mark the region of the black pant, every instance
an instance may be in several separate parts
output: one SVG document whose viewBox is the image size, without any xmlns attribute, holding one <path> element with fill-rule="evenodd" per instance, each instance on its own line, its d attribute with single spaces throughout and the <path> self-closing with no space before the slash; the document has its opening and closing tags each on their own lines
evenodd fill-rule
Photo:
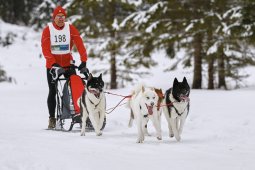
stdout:
<svg viewBox="0 0 255 170">
<path fill-rule="evenodd" d="M 49 92 L 47 100 L 48 109 L 49 113 L 49 117 L 55 117 L 56 101 L 56 89 L 54 81 L 53 83 L 52 75 L 50 73 L 50 69 L 47 69 L 47 78 L 48 82 Z"/>
<path fill-rule="evenodd" d="M 55 117 L 56 103 L 56 95 L 57 91 L 56 90 L 56 85 L 54 81 L 53 83 L 52 75 L 50 73 L 50 69 L 48 69 L 46 70 L 47 74 L 47 78 L 48 82 L 49 92 L 47 100 L 48 109 L 49 113 L 49 117 Z M 71 69 L 73 68 L 66 70 L 66 73 L 64 73 L 64 77 L 67 78 L 68 78 L 72 75 L 77 73 L 76 72 L 75 69 Z"/>
</svg>

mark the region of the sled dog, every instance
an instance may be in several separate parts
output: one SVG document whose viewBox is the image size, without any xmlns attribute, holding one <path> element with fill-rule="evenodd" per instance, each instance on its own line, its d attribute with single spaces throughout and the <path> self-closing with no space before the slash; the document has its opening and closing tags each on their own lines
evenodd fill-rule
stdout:
<svg viewBox="0 0 255 170">
<path fill-rule="evenodd" d="M 173 83 L 173 87 L 167 90 L 165 94 L 165 97 L 163 103 L 163 111 L 165 115 L 165 117 L 168 123 L 169 132 L 169 136 L 171 137 L 175 137 L 177 141 L 181 141 L 181 135 L 186 118 L 188 116 L 190 103 L 189 102 L 190 87 L 189 86 L 187 82 L 186 77 L 184 77 L 182 82 L 178 82 L 177 78 L 175 78 Z"/>
<path fill-rule="evenodd" d="M 161 104 L 164 98 L 164 93 L 163 95 L 162 89 L 160 89 L 154 88 L 155 91 L 158 96 L 157 107 L 156 105 L 157 109 L 156 111 L 157 111 L 156 115 L 158 116 L 159 124 L 160 128 L 161 126 L 161 121 L 162 109 Z M 150 136 L 151 136 L 148 132 L 147 125 L 145 125 L 145 135 Z M 132 112 L 131 113 L 132 115 Z"/>
<path fill-rule="evenodd" d="M 158 140 L 162 140 L 160 122 L 157 109 L 157 106 L 159 98 L 154 88 L 145 87 L 141 85 L 140 85 L 136 87 L 136 88 L 132 93 L 132 95 L 128 102 L 128 106 L 131 110 L 131 113 L 129 123 L 129 127 L 131 127 L 134 119 L 136 122 L 138 133 L 137 143 L 141 143 L 144 141 L 144 137 L 147 132 L 147 124 L 150 118 L 156 130 L 156 136 Z"/>
<path fill-rule="evenodd" d="M 85 131 L 87 116 L 90 120 L 95 130 L 95 132 L 97 136 L 101 136 L 102 134 L 101 128 L 102 128 L 105 116 L 106 106 L 106 101 L 105 96 L 103 90 L 104 85 L 104 81 L 102 79 L 102 75 L 101 73 L 99 77 L 93 77 L 90 73 L 87 82 L 87 84 L 82 95 L 79 100 L 78 103 L 80 107 L 82 116 L 82 123 L 81 136 L 85 136 Z"/>
</svg>

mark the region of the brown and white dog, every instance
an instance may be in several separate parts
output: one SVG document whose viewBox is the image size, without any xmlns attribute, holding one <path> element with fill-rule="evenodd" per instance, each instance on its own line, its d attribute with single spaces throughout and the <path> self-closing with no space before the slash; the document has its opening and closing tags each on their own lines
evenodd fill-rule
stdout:
<svg viewBox="0 0 255 170">
<path fill-rule="evenodd" d="M 144 85 L 140 85 L 136 87 L 136 88 L 133 92 L 131 97 L 128 102 L 128 106 L 131 110 L 130 120 L 129 123 L 129 127 L 131 127 L 134 119 L 136 121 L 138 133 L 137 143 L 141 143 L 144 141 L 145 135 L 147 133 L 147 124 L 149 120 L 151 120 L 156 130 L 156 136 L 158 140 L 162 140 L 160 121 L 160 117 L 159 112 L 157 107 L 159 100 L 159 98 L 154 88 L 146 87 L 142 86 Z"/>
<path fill-rule="evenodd" d="M 156 107 L 157 107 L 157 113 L 156 113 L 158 117 L 159 123 L 160 128 L 161 126 L 161 121 L 162 109 L 161 104 L 164 98 L 164 95 L 162 89 L 160 89 L 154 88 L 155 91 L 158 96 L 158 99 Z M 151 136 L 148 132 L 147 125 L 145 127 L 145 135 Z"/>
</svg>

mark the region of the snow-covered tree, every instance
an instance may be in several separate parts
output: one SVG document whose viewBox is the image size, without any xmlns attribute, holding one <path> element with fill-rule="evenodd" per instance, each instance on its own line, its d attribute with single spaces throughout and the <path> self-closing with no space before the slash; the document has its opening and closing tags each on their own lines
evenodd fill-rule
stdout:
<svg viewBox="0 0 255 170">
<path fill-rule="evenodd" d="M 187 55 L 182 59 L 182 63 L 186 66 L 194 65 L 192 88 L 202 88 L 203 66 L 208 63 L 208 88 L 213 89 L 218 82 L 218 88 L 222 87 L 227 88 L 226 82 L 226 78 L 231 78 L 237 80 L 243 77 L 239 72 L 240 68 L 253 60 L 251 51 L 248 50 L 248 41 L 244 39 L 244 34 L 249 34 L 253 31 L 247 28 L 253 28 L 252 25 L 242 25 L 242 10 L 248 11 L 242 7 L 250 5 L 251 1 L 245 3 L 237 0 L 215 0 L 211 1 L 195 0 L 169 1 L 143 0 L 137 11 L 129 16 L 123 21 L 124 25 L 128 24 L 139 32 L 129 40 L 128 47 L 132 47 L 138 43 L 140 48 L 134 50 L 133 55 L 148 56 L 158 48 L 166 50 L 166 54 L 172 58 L 175 56 L 177 49 L 186 49 Z M 246 14 L 252 19 L 251 12 Z M 215 75 L 218 75 L 218 81 L 215 80 Z"/>
<path fill-rule="evenodd" d="M 0 19 L 1 19 L 6 22 L 14 24 L 23 25 L 28 25 L 31 17 L 31 13 L 30 13 L 33 9 L 39 2 L 38 1 L 40 0 L 35 0 L 31 1 L 27 0 L 10 0 L 6 1 L 4 0 L 0 0 Z"/>
<path fill-rule="evenodd" d="M 78 28 L 84 37 L 93 44 L 92 48 L 89 48 L 89 57 L 94 57 L 98 58 L 100 62 L 93 69 L 98 72 L 102 72 L 107 75 L 110 75 L 110 79 L 109 88 L 114 89 L 123 85 L 123 80 L 129 80 L 126 73 L 130 70 L 125 70 L 125 63 L 123 61 L 127 52 L 124 48 L 122 48 L 125 42 L 125 38 L 127 33 L 119 29 L 119 24 L 133 9 L 133 5 L 128 2 L 130 1 L 116 0 L 108 0 L 104 1 L 98 0 L 74 0 L 71 4 L 69 10 L 72 16 L 70 19 Z M 100 64 L 106 64 L 110 66 L 108 70 L 103 70 L 100 68 Z"/>
</svg>

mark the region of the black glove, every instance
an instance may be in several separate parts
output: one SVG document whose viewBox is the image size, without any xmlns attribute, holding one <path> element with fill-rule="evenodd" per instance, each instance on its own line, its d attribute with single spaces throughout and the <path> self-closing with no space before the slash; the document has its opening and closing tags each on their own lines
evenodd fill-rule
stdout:
<svg viewBox="0 0 255 170">
<path fill-rule="evenodd" d="M 80 72 L 82 74 L 89 74 L 89 69 L 85 67 L 81 69 Z"/>
<path fill-rule="evenodd" d="M 64 73 L 65 73 L 65 69 L 60 66 L 59 64 L 55 63 L 51 66 L 53 67 L 50 69 L 50 73 L 52 76 L 53 80 L 55 80 L 59 77 Z"/>
<path fill-rule="evenodd" d="M 86 68 L 86 62 L 83 62 L 79 65 L 78 70 L 80 71 L 84 68 Z"/>
<path fill-rule="evenodd" d="M 82 62 L 78 68 L 78 69 L 80 72 L 80 73 L 85 75 L 86 79 L 88 79 L 89 71 L 87 67 L 86 66 L 86 62 Z"/>
</svg>

